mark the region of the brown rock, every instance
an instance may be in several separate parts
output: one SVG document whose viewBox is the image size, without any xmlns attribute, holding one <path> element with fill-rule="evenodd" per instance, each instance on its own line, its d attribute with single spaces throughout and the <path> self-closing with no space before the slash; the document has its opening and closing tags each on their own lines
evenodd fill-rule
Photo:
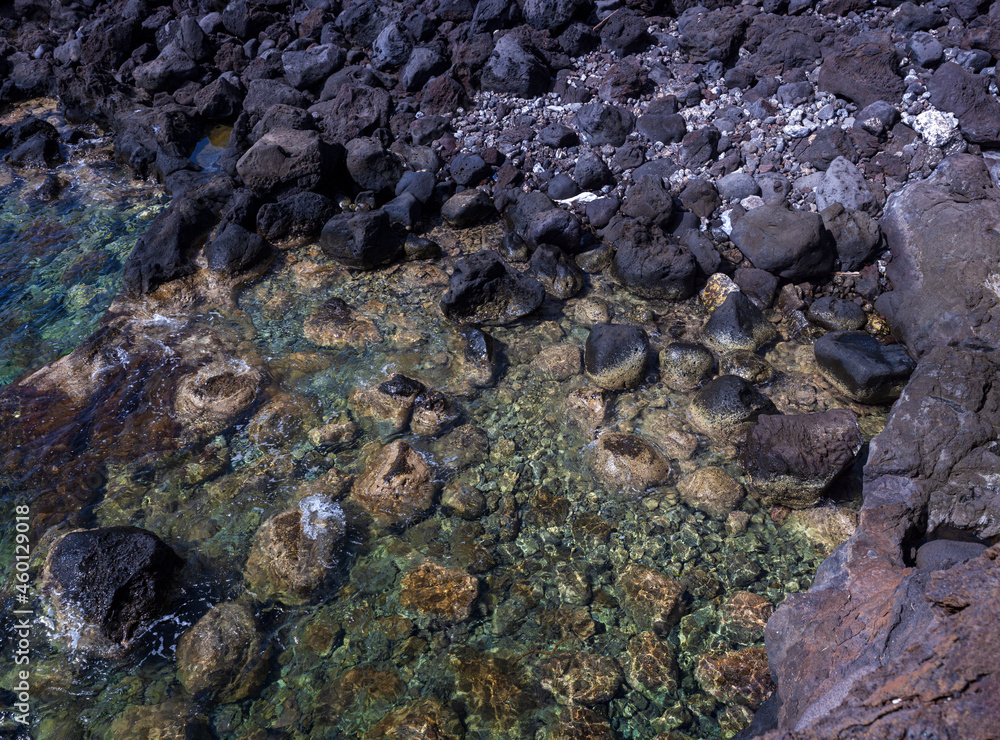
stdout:
<svg viewBox="0 0 1000 740">
<path fill-rule="evenodd" d="M 365 740 L 413 740 L 417 738 L 426 738 L 430 740 L 461 740 L 464 736 L 464 728 L 457 714 L 435 697 L 427 697 L 393 710 L 371 728 L 365 735 Z"/>
<path fill-rule="evenodd" d="M 449 568 L 426 562 L 407 572 L 401 579 L 399 601 L 406 608 L 413 609 L 423 614 L 452 624 L 464 621 L 470 617 L 473 605 L 478 595 L 479 585 L 478 580 L 459 568 Z"/>
<path fill-rule="evenodd" d="M 213 735 L 209 729 L 208 719 L 196 705 L 177 699 L 171 699 L 163 703 L 150 706 L 130 706 L 111 723 L 111 736 L 125 740 L 210 740 Z"/>
<path fill-rule="evenodd" d="M 480 652 L 471 648 L 464 647 L 456 650 L 450 658 L 450 666 L 456 676 L 455 696 L 465 704 L 468 710 L 467 722 L 471 729 L 491 729 L 511 737 L 522 737 L 528 734 L 526 724 L 531 721 L 537 708 L 537 701 L 528 677 L 518 661 Z"/>
<path fill-rule="evenodd" d="M 836 409 L 820 413 L 780 416 L 763 414 L 747 433 L 739 458 L 751 492 L 767 507 L 776 503 L 793 508 L 802 508 L 814 505 L 833 480 L 852 464 L 864 441 L 855 415 L 847 409 Z"/>
<path fill-rule="evenodd" d="M 226 358 L 212 361 L 194 372 L 183 377 L 178 383 L 174 405 L 174 412 L 179 423 L 187 430 L 198 435 L 207 436 L 217 434 L 227 428 L 245 411 L 251 406 L 266 383 L 266 376 L 261 368 L 250 365 L 245 361 Z"/>
<path fill-rule="evenodd" d="M 281 393 L 264 406 L 253 416 L 248 426 L 248 433 L 252 441 L 259 446 L 273 446 L 283 444 L 293 444 L 301 433 L 304 426 L 314 426 L 318 421 L 317 410 L 315 401 L 301 396 Z"/>
<path fill-rule="evenodd" d="M 583 652 L 575 653 L 560 653 L 553 656 L 546 662 L 542 670 L 541 686 L 551 692 L 559 704 L 570 705 L 580 704 L 589 705 L 609 702 L 619 690 L 624 678 L 620 668 L 614 659 Z"/>
<path fill-rule="evenodd" d="M 744 497 L 745 493 L 742 486 L 720 468 L 712 466 L 706 466 L 697 470 L 678 483 L 678 489 L 684 501 L 687 505 L 702 511 L 717 519 L 725 519 Z"/>
<path fill-rule="evenodd" d="M 308 433 L 309 440 L 316 448 L 322 451 L 334 451 L 342 449 L 350 445 L 357 437 L 360 431 L 356 423 L 345 416 L 312 429 Z"/>
<path fill-rule="evenodd" d="M 636 635 L 629 640 L 624 666 L 625 676 L 629 685 L 660 704 L 666 704 L 666 695 L 676 691 L 678 687 L 678 669 L 674 654 L 668 642 L 660 640 L 651 630 Z"/>
<path fill-rule="evenodd" d="M 383 337 L 373 321 L 357 312 L 340 298 L 331 298 L 305 320 L 303 330 L 306 339 L 313 344 L 322 347 L 362 347 L 367 344 L 381 342 Z"/>
<path fill-rule="evenodd" d="M 490 450 L 489 440 L 485 431 L 471 424 L 464 424 L 453 429 L 436 441 L 434 448 L 435 456 L 446 466 L 462 469 L 483 461 L 488 457 Z"/>
<path fill-rule="evenodd" d="M 681 583 L 647 567 L 631 563 L 618 577 L 616 591 L 624 609 L 640 629 L 651 629 L 656 625 L 669 627 L 676 623 L 680 616 L 682 607 L 681 598 L 685 590 Z"/>
<path fill-rule="evenodd" d="M 600 388 L 588 387 L 575 390 L 570 393 L 565 404 L 565 409 L 569 421 L 577 426 L 588 436 L 592 435 L 610 417 L 613 394 Z"/>
<path fill-rule="evenodd" d="M 435 490 L 430 468 L 421 456 L 404 441 L 398 440 L 387 445 L 372 458 L 366 470 L 355 482 L 350 496 L 381 526 L 390 526 L 407 524 L 433 507 Z"/>
<path fill-rule="evenodd" d="M 703 656 L 695 669 L 695 677 L 702 689 L 724 704 L 741 704 L 755 710 L 770 696 L 774 689 L 768 666 L 766 651 L 763 647 L 752 647 L 730 652 Z"/>
<path fill-rule="evenodd" d="M 271 517 L 258 530 L 253 541 L 244 574 L 250 588 L 259 600 L 264 601 L 272 598 L 290 606 L 310 603 L 339 559 L 339 545 L 345 532 L 345 518 L 339 506 L 320 496 L 310 496 L 300 501 L 298 507 Z"/>
<path fill-rule="evenodd" d="M 563 381 L 582 372 L 582 356 L 579 348 L 569 345 L 558 345 L 544 348 L 531 363 L 531 367 L 543 378 L 550 380 Z"/>
<path fill-rule="evenodd" d="M 775 609 L 764 596 L 745 591 L 738 591 L 728 598 L 721 608 L 722 632 L 730 641 L 739 644 L 748 645 L 763 641 L 765 625 Z"/>
<path fill-rule="evenodd" d="M 422 383 L 397 373 L 376 388 L 364 389 L 356 389 L 350 394 L 349 404 L 356 417 L 377 434 L 385 438 L 394 436 L 404 431 L 408 427 L 416 398 L 427 389 Z"/>
<path fill-rule="evenodd" d="M 561 709 L 556 719 L 552 724 L 545 727 L 537 737 L 541 740 L 612 740 L 616 737 L 607 718 L 593 709 L 580 706 L 569 706 Z"/>
<path fill-rule="evenodd" d="M 448 398 L 438 391 L 429 388 L 417 396 L 414 402 L 410 425 L 411 431 L 420 436 L 437 436 L 459 421 L 461 413 Z"/>
<path fill-rule="evenodd" d="M 322 690 L 317 698 L 317 707 L 324 715 L 336 717 L 357 706 L 367 709 L 379 703 L 391 704 L 404 692 L 405 686 L 397 674 L 391 671 L 377 669 L 371 666 L 361 666 L 346 670 L 328 686 Z"/>
<path fill-rule="evenodd" d="M 648 442 L 637 435 L 608 432 L 597 438 L 592 454 L 592 466 L 597 477 L 615 488 L 637 491 L 643 491 L 653 486 L 664 485 L 670 482 L 672 474 L 669 462 L 659 451 Z"/>
<path fill-rule="evenodd" d="M 446 483 L 442 493 L 441 506 L 447 512 L 466 519 L 477 519 L 485 513 L 487 504 L 484 495 L 476 489 L 453 479 Z"/>
<path fill-rule="evenodd" d="M 176 657 L 178 678 L 188 692 L 196 696 L 211 694 L 216 701 L 223 704 L 236 702 L 257 694 L 268 674 L 269 647 L 265 642 L 253 613 L 244 605 L 233 602 L 224 602 L 214 606 L 196 623 L 183 634 L 177 644 Z"/>
</svg>

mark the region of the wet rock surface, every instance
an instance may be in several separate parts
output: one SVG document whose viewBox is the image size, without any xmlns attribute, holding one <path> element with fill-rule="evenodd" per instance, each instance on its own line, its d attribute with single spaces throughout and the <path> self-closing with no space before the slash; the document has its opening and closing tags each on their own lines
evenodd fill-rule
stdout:
<svg viewBox="0 0 1000 740">
<path fill-rule="evenodd" d="M 72 636 L 70 648 L 98 656 L 115 657 L 128 649 L 164 611 L 176 582 L 175 577 L 183 562 L 178 555 L 155 534 L 133 527 L 112 527 L 92 530 L 76 530 L 61 536 L 52 545 L 44 565 L 41 588 L 48 596 L 59 631 Z"/>
<path fill-rule="evenodd" d="M 814 594 L 843 619 L 809 613 L 767 637 L 782 701 L 764 705 L 785 733 L 837 735 L 860 722 L 872 732 L 975 733 L 988 726 L 992 670 L 948 645 L 992 642 L 980 554 L 934 560 L 932 543 L 965 540 L 988 553 L 993 531 L 991 389 L 971 387 L 991 369 L 994 251 L 996 10 L 964 1 L 927 6 L 646 3 L 310 3 L 300 8 L 238 0 L 221 9 L 22 3 L 0 25 L 1 102 L 49 91 L 77 121 L 98 121 L 114 133 L 115 156 L 139 177 L 158 179 L 174 200 L 140 240 L 115 246 L 114 263 L 59 261 L 72 228 L 59 211 L 83 193 L 73 163 L 93 156 L 100 131 L 48 126 L 11 109 L 0 123 L 1 234 L 14 233 L 9 285 L 28 282 L 46 308 L 39 341 L 82 315 L 99 331 L 75 352 L 31 375 L 55 353 L 0 368 L 0 491 L 28 491 L 43 548 L 61 532 L 48 526 L 142 523 L 194 558 L 184 593 L 222 605 L 244 598 L 255 531 L 312 496 L 340 499 L 357 524 L 309 605 L 252 607 L 279 653 L 258 694 L 226 706 L 221 688 L 205 689 L 196 706 L 166 698 L 179 688 L 167 671 L 109 669 L 106 676 L 60 675 L 59 656 L 43 661 L 45 712 L 68 734 L 224 736 L 345 732 L 360 736 L 729 736 L 746 726 L 762 695 L 759 614 L 810 584 L 817 559 L 850 537 L 820 572 Z M 735 474 L 735 448 L 751 419 L 778 409 L 790 419 L 848 405 L 865 440 L 879 431 L 885 403 L 901 392 L 908 365 L 903 355 L 829 364 L 810 348 L 825 329 L 860 330 L 887 349 L 884 313 L 895 336 L 923 363 L 882 443 L 874 442 L 863 499 L 858 470 L 848 471 L 837 507 L 767 510 L 720 479 L 717 502 L 701 487 L 655 485 L 640 496 L 613 496 L 593 478 L 587 442 L 620 434 L 650 441 L 684 484 L 711 468 Z M 688 301 L 714 273 L 727 275 L 780 333 L 753 350 L 713 344 L 721 357 L 674 357 L 667 348 L 699 342 L 710 304 Z M 591 327 L 606 322 L 640 327 L 662 370 L 609 392 L 576 371 Z M 407 444 L 449 496 L 435 509 L 433 492 L 391 524 L 365 511 L 357 479 L 383 501 L 401 480 L 369 475 L 386 442 Z M 459 308 L 439 302 L 459 264 L 490 248 L 509 263 L 494 276 L 468 281 Z M 442 594 L 469 594 L 467 577 L 483 581 L 468 615 L 454 623 L 429 607 Z M 395 374 L 422 379 L 416 392 L 383 393 L 378 384 Z M 17 300 L 0 307 L 14 344 L 24 322 Z M 539 685 L 553 656 L 577 656 L 551 676 L 556 696 Z M 943 705 L 958 706 L 964 725 L 941 730 Z M 646 646 L 650 664 L 623 664 L 630 643 Z M 492 323 L 491 335 L 449 328 L 442 315 L 460 324 Z M 645 613 L 634 593 L 658 593 L 656 614 Z M 417 563 L 437 563 L 450 573 L 416 577 Z M 584 574 L 569 566 L 580 547 L 593 567 Z M 178 620 L 195 620 L 205 606 L 186 603 Z M 734 592 L 763 598 L 729 610 Z M 128 291 L 100 319 L 121 279 Z M 815 623 L 808 647 L 785 650 Z M 401 616 L 402 580 L 416 597 Z M 91 301 L 93 275 L 108 299 Z M 911 668 L 926 657 L 934 678 Z M 866 376 L 867 361 L 890 369 Z"/>
</svg>

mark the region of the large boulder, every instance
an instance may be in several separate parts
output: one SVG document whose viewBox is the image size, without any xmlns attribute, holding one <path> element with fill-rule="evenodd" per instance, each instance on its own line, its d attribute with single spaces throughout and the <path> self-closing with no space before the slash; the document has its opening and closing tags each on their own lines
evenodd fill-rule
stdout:
<svg viewBox="0 0 1000 740">
<path fill-rule="evenodd" d="M 834 252 L 823 238 L 823 224 L 819 214 L 789 209 L 779 205 L 765 205 L 749 211 L 738 220 L 732 231 L 732 240 L 742 253 L 756 267 L 788 280 L 797 281 L 825 275 L 832 269 L 835 256 Z"/>
<path fill-rule="evenodd" d="M 672 300 L 683 300 L 693 295 L 697 273 L 697 263 L 690 250 L 672 238 L 666 236 L 658 229 L 645 227 L 631 220 L 620 218 L 612 221 L 601 237 L 604 241 L 617 247 L 611 270 L 612 276 L 630 292 L 644 298 Z"/>
<path fill-rule="evenodd" d="M 321 248 L 330 257 L 350 267 L 361 269 L 373 269 L 390 262 L 399 255 L 402 244 L 400 236 L 393 230 L 388 216 L 381 210 L 337 214 L 324 225 L 320 239 Z"/>
<path fill-rule="evenodd" d="M 513 34 L 507 34 L 499 39 L 482 72 L 481 83 L 484 90 L 500 93 L 508 93 L 523 98 L 533 98 L 546 92 L 550 84 L 550 71 L 544 62 L 535 52 L 518 41 Z"/>
<path fill-rule="evenodd" d="M 915 364 L 904 348 L 898 345 L 884 345 L 872 336 L 862 331 L 837 331 L 824 335 L 813 345 L 818 368 L 827 380 L 846 396 L 861 403 L 889 403 L 898 398 L 914 368 Z"/>
<path fill-rule="evenodd" d="M 88 530 L 74 530 L 61 536 L 51 545 L 41 573 L 40 590 L 51 606 L 51 612 L 55 634 L 73 649 L 89 655 L 113 659 L 123 656 L 144 633 L 148 631 L 169 605 L 176 576 L 184 561 L 155 534 L 135 527 L 118 526 Z"/>
<path fill-rule="evenodd" d="M 487 250 L 457 260 L 448 290 L 441 302 L 442 310 L 446 317 L 459 323 L 490 324 L 502 324 L 515 321 L 537 309 L 544 302 L 545 290 L 541 283 L 512 269 L 495 251 Z"/>
<path fill-rule="evenodd" d="M 653 486 L 666 485 L 671 481 L 672 473 L 669 461 L 651 444 L 637 435 L 624 433 L 609 432 L 601 435 L 594 444 L 592 452 L 592 466 L 596 477 L 615 489 L 633 492 L 641 492 Z"/>
<path fill-rule="evenodd" d="M 881 222 L 892 256 L 885 274 L 894 290 L 879 297 L 875 306 L 888 320 L 896 337 L 918 358 L 934 345 L 941 343 L 977 342 L 993 346 L 1000 344 L 1000 271 L 995 268 L 998 250 L 996 224 L 1000 223 L 1000 190 L 995 185 L 981 156 L 955 155 L 945 159 L 930 178 L 908 185 L 891 199 Z"/>
<path fill-rule="evenodd" d="M 884 431 L 873 439 L 865 472 L 865 493 L 858 528 L 822 565 L 808 593 L 789 595 L 767 623 L 766 640 L 771 667 L 778 685 L 777 731 L 766 735 L 769 740 L 843 736 L 863 725 L 866 737 L 903 736 L 917 727 L 921 733 L 985 738 L 1000 717 L 996 698 L 1000 685 L 1000 668 L 992 657 L 1000 647 L 1000 625 L 995 606 L 1000 594 L 1000 546 L 942 569 L 916 567 L 914 554 L 921 537 L 957 529 L 984 539 L 1000 534 L 1000 500 L 991 481 L 998 471 L 996 455 L 991 451 L 1000 423 L 1000 391 L 995 382 L 1000 356 L 996 352 L 940 345 L 926 351 L 902 397 L 893 408 Z"/>
<path fill-rule="evenodd" d="M 890 103 L 901 103 L 905 85 L 899 71 L 900 52 L 887 42 L 860 39 L 842 49 L 828 55 L 821 66 L 818 80 L 819 88 L 847 98 L 862 108 L 880 100 Z"/>
<path fill-rule="evenodd" d="M 610 390 L 620 390 L 637 387 L 645 377 L 650 351 L 648 336 L 640 326 L 600 323 L 592 328 L 585 345 L 585 369 L 588 378 L 603 388 Z"/>
<path fill-rule="evenodd" d="M 317 132 L 280 128 L 266 132 L 238 161 L 236 167 L 238 175 L 248 187 L 258 193 L 274 195 L 295 193 L 314 189 L 323 182 L 328 162 L 326 146 Z"/>
<path fill-rule="evenodd" d="M 928 84 L 931 102 L 936 108 L 951 112 L 957 117 L 963 136 L 971 143 L 994 147 L 1000 146 L 1000 100 L 989 91 L 989 81 L 986 76 L 971 73 L 954 62 L 945 62 L 934 74 Z"/>
<path fill-rule="evenodd" d="M 748 432 L 740 451 L 740 460 L 750 491 L 766 506 L 778 504 L 795 508 L 803 508 L 815 504 L 833 481 L 853 463 L 864 442 L 855 414 L 842 408 L 819 413 L 782 416 L 762 414 Z"/>
<path fill-rule="evenodd" d="M 692 399 L 688 412 L 692 421 L 699 430 L 714 436 L 728 436 L 743 430 L 749 423 L 754 421 L 762 414 L 772 414 L 778 412 L 773 402 L 757 390 L 748 382 L 740 377 L 732 375 L 723 375 L 716 378 L 697 391 Z"/>
</svg>

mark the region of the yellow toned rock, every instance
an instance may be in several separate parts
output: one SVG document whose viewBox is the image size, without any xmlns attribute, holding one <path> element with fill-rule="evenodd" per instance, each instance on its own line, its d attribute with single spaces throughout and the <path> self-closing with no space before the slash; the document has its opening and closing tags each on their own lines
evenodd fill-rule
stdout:
<svg viewBox="0 0 1000 740">
<path fill-rule="evenodd" d="M 739 292 L 739 287 L 731 278 L 722 273 L 716 273 L 708 278 L 705 288 L 699 294 L 699 298 L 702 304 L 710 314 L 722 304 L 730 293 Z"/>
<path fill-rule="evenodd" d="M 407 572 L 401 579 L 399 601 L 404 607 L 448 623 L 457 623 L 468 619 L 479 590 L 478 579 L 468 574 L 462 568 L 448 568 L 432 563 L 426 562 Z"/>
<path fill-rule="evenodd" d="M 818 553 L 824 556 L 828 555 L 853 534 L 858 524 L 858 511 L 832 506 L 822 506 L 792 511 L 782 525 L 790 531 L 803 537 L 811 543 Z"/>
<path fill-rule="evenodd" d="M 623 663 L 626 679 L 629 685 L 660 704 L 664 704 L 667 695 L 677 690 L 678 684 L 678 669 L 674 653 L 669 643 L 660 639 L 652 630 L 637 634 L 630 639 Z"/>
<path fill-rule="evenodd" d="M 582 356 L 579 348 L 569 345 L 556 345 L 544 349 L 531 361 L 531 368 L 541 377 L 548 380 L 562 381 L 582 373 Z"/>
<path fill-rule="evenodd" d="M 259 446 L 291 445 L 302 432 L 303 428 L 315 425 L 318 421 L 317 405 L 314 400 L 306 397 L 284 393 L 280 393 L 255 414 L 248 425 L 248 433 L 252 441 Z"/>
<path fill-rule="evenodd" d="M 702 511 L 717 519 L 725 519 L 746 495 L 743 487 L 723 470 L 713 466 L 708 466 L 699 469 L 679 482 L 678 488 L 683 500 L 687 505 Z"/>
<path fill-rule="evenodd" d="M 610 418 L 613 393 L 597 387 L 586 387 L 572 391 L 569 395 L 565 404 L 565 410 L 569 421 L 581 429 L 586 435 L 590 436 Z"/>
<path fill-rule="evenodd" d="M 323 451 L 334 451 L 345 448 L 356 439 L 360 432 L 358 426 L 345 415 L 324 425 L 315 427 L 308 432 L 308 438 L 315 447 Z"/>
<path fill-rule="evenodd" d="M 352 489 L 351 499 L 358 503 L 380 526 L 391 526 L 407 524 L 430 509 L 434 504 L 435 489 L 431 469 L 421 456 L 404 441 L 398 439 L 382 448 L 370 461 L 366 470 L 356 481 Z"/>
</svg>

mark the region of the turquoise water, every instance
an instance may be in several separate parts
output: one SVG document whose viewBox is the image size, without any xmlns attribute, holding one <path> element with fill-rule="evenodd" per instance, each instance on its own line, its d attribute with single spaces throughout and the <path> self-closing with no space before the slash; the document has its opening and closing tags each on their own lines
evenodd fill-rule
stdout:
<svg viewBox="0 0 1000 740">
<path fill-rule="evenodd" d="M 707 313 L 696 299 L 677 304 L 636 299 L 601 275 L 589 276 L 584 294 L 565 302 L 548 300 L 538 313 L 514 325 L 486 329 L 503 346 L 503 370 L 494 386 L 480 387 L 470 381 L 460 329 L 443 319 L 439 307 L 453 259 L 493 244 L 503 232 L 496 225 L 472 232 L 434 231 L 445 252 L 441 261 L 404 263 L 375 273 L 351 273 L 328 261 L 315 244 L 279 251 L 267 269 L 248 283 L 220 290 L 197 275 L 179 296 L 137 308 L 122 344 L 142 368 L 199 346 L 218 348 L 196 363 L 250 361 L 266 369 L 266 387 L 252 405 L 220 427 L 160 444 L 171 426 L 141 434 L 175 412 L 140 394 L 109 395 L 98 408 L 117 423 L 88 427 L 76 454 L 101 466 L 82 513 L 47 500 L 51 510 L 86 527 L 131 524 L 156 532 L 187 561 L 169 612 L 122 662 L 84 658 L 69 649 L 41 600 L 32 663 L 35 738 L 154 737 L 142 727 L 179 732 L 207 728 L 217 737 L 394 738 L 434 721 L 442 738 L 564 737 L 586 725 L 598 738 L 727 737 L 746 724 L 754 698 L 740 683 L 710 692 L 702 660 L 741 649 L 759 678 L 763 619 L 732 620 L 732 604 L 748 600 L 765 611 L 810 584 L 818 564 L 836 541 L 829 522 L 848 520 L 858 504 L 857 475 L 841 483 L 823 529 L 786 512 L 765 510 L 747 495 L 729 515 L 712 516 L 687 504 L 678 483 L 711 466 L 740 481 L 733 440 L 696 433 L 686 415 L 691 393 L 672 391 L 652 372 L 640 388 L 616 395 L 601 430 L 639 434 L 670 457 L 673 481 L 638 492 L 602 482 L 594 472 L 593 434 L 576 422 L 568 402 L 592 386 L 581 372 L 546 365 L 547 352 L 583 349 L 595 310 L 645 327 L 655 348 L 696 338 Z M 93 329 L 120 283 L 121 261 L 163 197 L 119 173 L 77 185 L 56 206 L 27 206 L 12 189 L 0 207 L 5 245 L 18 246 L 0 306 L 6 383 L 72 348 Z M 319 491 L 341 502 L 349 516 L 343 550 L 326 585 L 302 606 L 257 599 L 245 580 L 254 537 L 263 522 Z M 232 701 L 188 693 L 177 674 L 177 641 L 215 603 L 234 601 L 253 611 L 267 672 L 250 696 Z M 350 485 L 393 437 L 409 442 L 429 467 L 437 493 L 426 515 L 399 527 L 371 526 L 350 513 Z M 405 429 L 391 435 L 366 422 L 353 394 L 377 386 L 396 372 L 417 379 L 447 396 L 461 414 L 462 431 L 426 438 Z M 784 412 L 802 413 L 845 405 L 817 374 L 808 340 L 782 323 L 783 340 L 765 354 L 777 377 L 762 388 Z M 441 620 L 403 595 L 415 569 L 427 563 L 475 578 L 479 595 L 464 618 Z M 372 321 L 381 340 L 330 348 L 311 343 L 303 328 L 311 313 L 335 296 Z M 684 591 L 679 619 L 652 626 L 624 589 L 630 573 L 651 571 L 681 583 Z M 357 424 L 356 437 L 332 451 L 315 444 L 308 432 L 341 420 Z M 0 513 L 11 520 L 14 503 L 35 500 L 0 471 Z M 478 494 L 484 511 L 462 516 L 441 501 L 463 487 Z M 854 407 L 868 439 L 880 430 L 886 409 Z M 671 656 L 644 671 L 661 683 L 645 686 L 634 677 L 636 656 Z M 33 565 L 35 581 L 46 548 L 60 530 L 40 534 Z M 9 627 L 16 601 L 5 583 L 0 624 Z M 139 380 L 153 390 L 172 383 L 169 369 Z M 12 533 L 2 539 L 4 573 L 11 573 Z M 0 687 L 12 686 L 13 666 L 0 660 Z M 137 437 L 122 434 L 131 421 L 140 426 Z"/>
</svg>

